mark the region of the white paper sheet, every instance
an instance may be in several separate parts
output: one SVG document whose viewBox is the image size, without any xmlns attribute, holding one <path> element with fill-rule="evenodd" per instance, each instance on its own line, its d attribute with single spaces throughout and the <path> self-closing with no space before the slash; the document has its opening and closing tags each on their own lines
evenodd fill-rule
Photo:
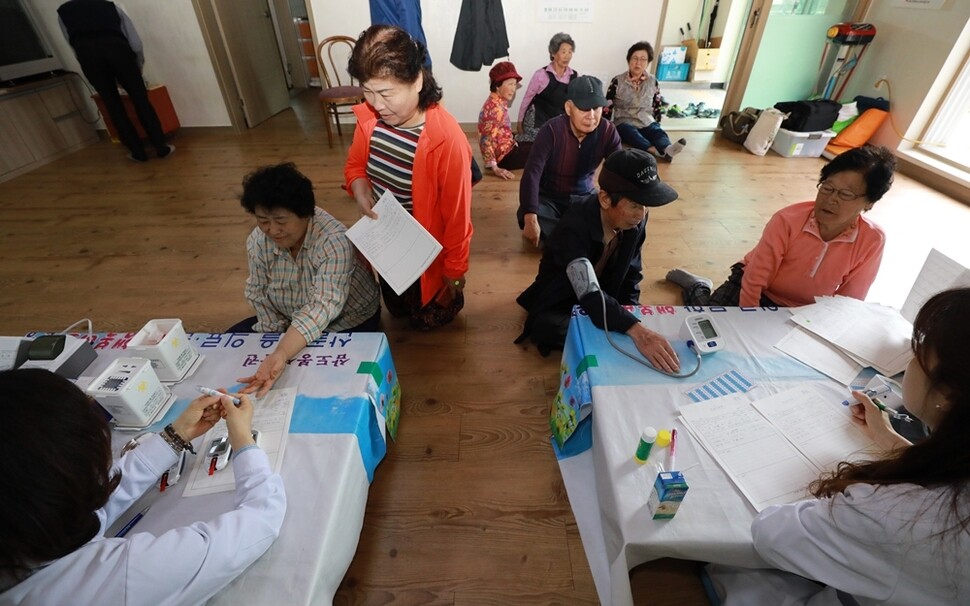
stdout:
<svg viewBox="0 0 970 606">
<path fill-rule="evenodd" d="M 910 339 L 912 327 L 897 311 L 889 307 L 860 301 L 845 297 L 819 297 L 816 304 L 797 309 L 790 318 L 798 325 L 826 340 L 885 375 L 892 376 L 903 371 L 911 358 Z"/>
<path fill-rule="evenodd" d="M 843 384 L 848 386 L 863 369 L 862 365 L 830 343 L 814 334 L 796 326 L 775 345 L 776 348 L 801 362 Z"/>
<path fill-rule="evenodd" d="M 877 451 L 874 443 L 856 426 L 851 422 L 848 409 L 839 402 L 829 401 L 810 386 L 792 389 L 752 402 L 753 406 L 804 455 L 817 467 L 819 472 L 834 470 L 838 463 L 845 460 L 869 459 Z"/>
<path fill-rule="evenodd" d="M 377 220 L 364 216 L 346 231 L 347 236 L 399 296 L 415 282 L 434 260 L 442 249 L 441 244 L 403 208 L 393 195 L 386 191 L 372 209 L 379 216 Z"/>
<path fill-rule="evenodd" d="M 281 468 L 297 391 L 294 387 L 269 391 L 265 396 L 254 402 L 253 429 L 260 431 L 259 446 L 267 454 L 272 468 L 278 473 Z M 205 452 L 213 440 L 227 435 L 228 431 L 224 421 L 219 421 L 204 437 L 201 449 L 195 459 L 183 497 L 233 491 L 235 487 L 235 481 L 231 463 L 226 467 L 210 476 L 208 472 L 211 458 L 205 456 Z"/>
<path fill-rule="evenodd" d="M 911 323 L 915 321 L 916 314 L 926 301 L 934 295 L 944 290 L 959 287 L 970 287 L 970 270 L 935 249 L 931 249 L 909 293 L 901 311 L 902 316 Z"/>
<path fill-rule="evenodd" d="M 806 497 L 808 484 L 818 478 L 818 469 L 807 459 L 782 435 L 743 397 L 730 396 L 683 407 L 681 411 L 683 423 L 719 464 L 758 512 L 771 505 L 787 503 Z"/>
</svg>

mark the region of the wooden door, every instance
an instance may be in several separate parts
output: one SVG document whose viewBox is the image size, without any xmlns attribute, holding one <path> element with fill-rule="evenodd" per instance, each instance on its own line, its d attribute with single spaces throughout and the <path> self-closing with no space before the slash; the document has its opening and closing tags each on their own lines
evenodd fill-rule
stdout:
<svg viewBox="0 0 970 606">
<path fill-rule="evenodd" d="M 289 94 L 271 13 L 267 0 L 211 0 L 220 32 L 228 55 L 231 72 L 247 124 L 251 128 L 288 107 L 290 103 Z"/>
</svg>

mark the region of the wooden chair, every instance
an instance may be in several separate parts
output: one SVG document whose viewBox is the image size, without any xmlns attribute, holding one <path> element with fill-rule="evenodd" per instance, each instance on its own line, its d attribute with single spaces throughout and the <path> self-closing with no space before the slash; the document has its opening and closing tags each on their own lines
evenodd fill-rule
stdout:
<svg viewBox="0 0 970 606">
<path fill-rule="evenodd" d="M 342 138 L 339 116 L 352 114 L 349 108 L 356 104 L 363 102 L 363 89 L 355 83 L 346 71 L 346 63 L 354 48 L 356 40 L 348 36 L 337 35 L 329 37 L 321 41 L 317 48 L 317 58 L 322 78 L 319 98 L 324 115 L 329 147 L 333 148 L 333 136 L 330 117 L 335 121 L 338 135 Z M 346 86 L 342 79 L 341 74 L 346 77 Z"/>
</svg>

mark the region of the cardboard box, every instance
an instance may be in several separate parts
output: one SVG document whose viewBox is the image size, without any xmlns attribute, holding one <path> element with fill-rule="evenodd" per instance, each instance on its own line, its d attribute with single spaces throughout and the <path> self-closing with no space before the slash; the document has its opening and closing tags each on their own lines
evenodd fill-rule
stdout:
<svg viewBox="0 0 970 606">
<path fill-rule="evenodd" d="M 657 72 L 656 76 L 659 81 L 686 81 L 688 77 L 690 65 L 687 63 L 682 63 L 678 64 L 659 64 L 657 67 Z"/>
<path fill-rule="evenodd" d="M 820 157 L 826 146 L 836 134 L 833 130 L 806 132 L 798 132 L 780 128 L 770 148 L 773 151 L 784 157 L 806 157 L 815 158 Z"/>
<path fill-rule="evenodd" d="M 689 488 L 687 483 L 682 473 L 678 471 L 661 471 L 656 478 L 648 502 L 648 508 L 655 520 L 672 519 L 676 514 Z"/>
<path fill-rule="evenodd" d="M 682 45 L 683 46 L 665 46 L 661 51 L 658 64 L 681 64 L 686 62 L 687 58 L 687 47 Z"/>
</svg>

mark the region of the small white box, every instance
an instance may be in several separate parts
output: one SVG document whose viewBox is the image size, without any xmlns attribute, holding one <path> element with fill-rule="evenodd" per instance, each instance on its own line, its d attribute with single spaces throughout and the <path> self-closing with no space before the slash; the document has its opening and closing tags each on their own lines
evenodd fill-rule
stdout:
<svg viewBox="0 0 970 606">
<path fill-rule="evenodd" d="M 162 385 L 149 360 L 141 358 L 118 358 L 87 387 L 86 393 L 96 399 L 112 416 L 118 425 L 133 428 L 141 428 L 150 424 L 169 400 L 170 392 Z"/>
<path fill-rule="evenodd" d="M 199 356 L 188 340 L 180 319 L 152 319 L 129 341 L 126 349 L 130 355 L 148 359 L 161 381 L 181 381 Z"/>
<path fill-rule="evenodd" d="M 660 55 L 659 62 L 661 64 L 678 64 L 685 63 L 687 59 L 687 46 L 667 46 L 662 48 Z"/>
<path fill-rule="evenodd" d="M 810 157 L 815 158 L 820 157 L 825 148 L 836 133 L 830 130 L 806 132 L 798 132 L 780 128 L 770 148 L 781 156 L 788 157 Z"/>
</svg>

